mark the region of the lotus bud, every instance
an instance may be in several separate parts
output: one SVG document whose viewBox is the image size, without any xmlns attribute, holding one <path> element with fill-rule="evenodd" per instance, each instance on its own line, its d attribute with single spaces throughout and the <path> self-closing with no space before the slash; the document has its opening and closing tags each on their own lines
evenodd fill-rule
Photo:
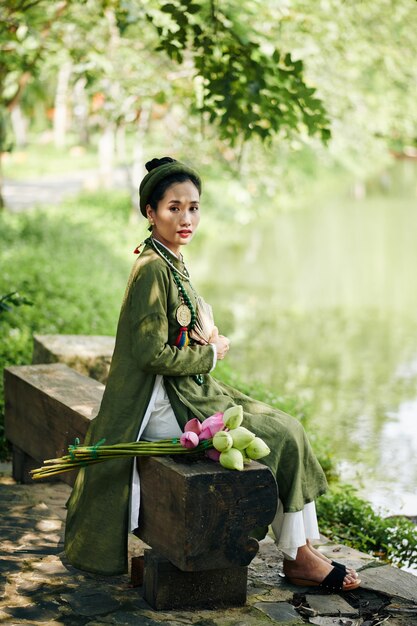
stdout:
<svg viewBox="0 0 417 626">
<path fill-rule="evenodd" d="M 208 458 L 213 461 L 219 462 L 220 456 L 220 452 L 214 449 L 208 449 L 207 451 L 206 449 L 205 456 Z"/>
<path fill-rule="evenodd" d="M 241 450 L 242 456 L 243 456 L 244 466 L 246 466 L 250 465 L 251 461 L 251 459 L 247 456 L 246 451 L 247 450 Z"/>
<path fill-rule="evenodd" d="M 197 434 L 198 435 L 201 433 L 202 429 L 202 425 L 200 422 L 197 418 L 193 418 L 186 423 L 184 428 L 184 432 L 193 432 Z"/>
<path fill-rule="evenodd" d="M 207 427 L 208 428 L 203 428 L 200 434 L 199 435 L 199 439 L 200 441 L 207 440 L 212 438 L 211 430 Z"/>
<path fill-rule="evenodd" d="M 224 429 L 223 413 L 217 413 L 205 419 L 201 424 L 202 428 L 202 433 L 205 429 L 209 429 L 212 438 L 215 434 L 217 432 Z"/>
<path fill-rule="evenodd" d="M 237 449 L 232 447 L 228 450 L 220 454 L 220 464 L 224 467 L 228 469 L 232 469 L 241 471 L 244 467 L 243 458 L 242 453 Z"/>
<path fill-rule="evenodd" d="M 240 450 L 245 449 L 255 438 L 255 434 L 250 431 L 244 427 L 241 426 L 229 431 L 229 433 L 233 440 L 233 447 L 234 447 Z"/>
<path fill-rule="evenodd" d="M 233 444 L 233 440 L 229 433 L 225 431 L 218 431 L 213 438 L 213 446 L 217 451 L 222 452 L 229 450 Z"/>
<path fill-rule="evenodd" d="M 241 405 L 231 407 L 224 412 L 223 419 L 226 428 L 233 429 L 238 428 L 241 424 L 243 420 L 243 409 Z"/>
<path fill-rule="evenodd" d="M 185 432 L 181 435 L 180 440 L 180 442 L 183 447 L 188 448 L 194 448 L 198 446 L 199 442 L 199 438 L 197 434 L 193 432 Z"/>
<path fill-rule="evenodd" d="M 270 450 L 266 443 L 261 439 L 256 436 L 251 443 L 246 447 L 245 451 L 248 457 L 254 460 L 260 459 L 266 456 L 270 453 Z"/>
</svg>

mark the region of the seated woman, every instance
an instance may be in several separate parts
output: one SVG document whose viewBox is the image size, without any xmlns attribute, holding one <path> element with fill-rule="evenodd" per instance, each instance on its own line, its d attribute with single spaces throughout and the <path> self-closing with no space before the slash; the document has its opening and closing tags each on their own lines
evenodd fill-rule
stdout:
<svg viewBox="0 0 417 626">
<path fill-rule="evenodd" d="M 179 250 L 191 242 L 199 224 L 201 184 L 200 176 L 187 165 L 166 157 L 146 163 L 148 171 L 140 186 L 140 210 L 149 220 L 151 235 L 145 242 L 131 272 L 121 309 L 114 352 L 108 380 L 99 413 L 92 422 L 85 443 L 90 445 L 105 437 L 107 444 L 143 439 L 154 440 L 178 436 L 189 419 L 196 417 L 200 420 L 235 405 L 243 406 L 244 425 L 267 443 L 272 452 L 264 460 L 276 477 L 279 495 L 279 505 L 272 527 L 278 545 L 284 554 L 284 573 L 295 584 L 324 586 L 333 589 L 352 590 L 360 585 L 356 572 L 332 563 L 312 547 L 310 540 L 319 538 L 314 500 L 326 490 L 326 479 L 299 422 L 283 412 L 251 398 L 212 377 L 217 360 L 226 358 L 230 341 L 215 329 L 208 343 L 199 343 L 189 337 L 197 317 L 197 298 Z M 139 503 L 139 477 L 132 459 L 111 461 L 80 470 L 68 506 L 65 543 L 66 556 L 75 567 L 100 574 L 118 574 L 127 571 L 127 534 L 137 526 Z"/>
</svg>

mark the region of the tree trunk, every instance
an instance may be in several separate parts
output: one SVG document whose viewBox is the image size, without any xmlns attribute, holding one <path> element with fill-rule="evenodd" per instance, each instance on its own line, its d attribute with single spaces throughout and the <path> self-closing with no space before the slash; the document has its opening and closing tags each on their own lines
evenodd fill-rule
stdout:
<svg viewBox="0 0 417 626">
<path fill-rule="evenodd" d="M 88 98 L 85 89 L 87 81 L 85 77 L 81 77 L 74 85 L 73 94 L 74 104 L 73 109 L 73 113 L 80 144 L 83 145 L 89 145 L 88 112 Z"/>
<path fill-rule="evenodd" d="M 19 104 L 15 104 L 17 105 L 11 110 L 10 117 L 14 135 L 15 139 L 15 145 L 19 148 L 24 148 L 27 144 L 27 125 L 28 127 L 27 119 L 24 115 Z"/>
<path fill-rule="evenodd" d="M 133 151 L 133 161 L 131 171 L 131 187 L 132 209 L 135 215 L 139 208 L 138 188 L 141 180 L 146 172 L 144 166 L 144 152 L 143 148 L 146 135 L 149 129 L 152 107 L 152 102 L 150 99 L 144 101 L 138 122 Z"/>
<path fill-rule="evenodd" d="M 116 153 L 118 161 L 124 165 L 127 161 L 126 142 L 126 126 L 122 123 L 117 126 L 116 133 Z"/>
<path fill-rule="evenodd" d="M 5 204 L 2 192 L 3 192 L 3 184 L 2 165 L 2 157 L 3 153 L 0 149 L 0 211 L 4 210 L 5 206 Z"/>
<path fill-rule="evenodd" d="M 107 121 L 99 141 L 99 162 L 100 180 L 102 187 L 108 189 L 112 187 L 114 174 L 115 139 L 115 123 L 111 121 Z"/>
<path fill-rule="evenodd" d="M 72 62 L 68 60 L 62 64 L 59 71 L 55 99 L 53 124 L 54 136 L 54 143 L 57 148 L 61 148 L 65 146 L 66 142 L 67 120 L 68 112 L 68 93 L 70 77 L 72 72 Z"/>
<path fill-rule="evenodd" d="M 5 113 L 1 107 L 0 110 L 0 212 L 4 207 L 5 205 L 2 193 L 3 187 L 2 164 L 2 158 L 4 153 L 6 149 L 6 132 Z M 4 87 L 0 84 L 0 90 Z"/>
</svg>

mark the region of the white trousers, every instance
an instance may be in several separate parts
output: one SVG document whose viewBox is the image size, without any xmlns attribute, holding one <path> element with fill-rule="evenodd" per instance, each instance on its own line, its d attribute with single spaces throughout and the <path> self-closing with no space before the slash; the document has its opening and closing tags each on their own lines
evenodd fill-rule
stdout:
<svg viewBox="0 0 417 626">
<path fill-rule="evenodd" d="M 297 555 L 298 548 L 306 544 L 306 539 L 316 539 L 320 538 L 317 520 L 316 510 L 314 501 L 306 504 L 303 510 L 296 512 L 284 513 L 282 503 L 279 499 L 276 515 L 271 525 L 278 546 L 288 559 L 294 560 Z M 154 386 L 153 392 L 137 437 L 137 441 L 141 439 L 149 441 L 157 441 L 161 439 L 179 437 L 182 433 L 174 414 L 164 387 L 162 376 L 157 375 Z M 133 531 L 138 525 L 138 519 L 140 504 L 140 480 L 136 462 L 134 463 L 132 478 L 130 508 L 130 530 Z"/>
</svg>

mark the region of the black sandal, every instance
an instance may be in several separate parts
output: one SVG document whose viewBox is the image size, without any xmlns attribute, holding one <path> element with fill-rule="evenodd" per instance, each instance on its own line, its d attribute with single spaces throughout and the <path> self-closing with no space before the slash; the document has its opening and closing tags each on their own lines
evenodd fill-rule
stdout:
<svg viewBox="0 0 417 626">
<path fill-rule="evenodd" d="M 294 577 L 288 577 L 288 580 L 293 584 L 298 586 L 317 587 L 332 591 L 350 591 L 359 587 L 361 581 L 358 579 L 353 583 L 344 584 L 345 573 L 341 567 L 334 566 L 328 575 L 320 582 Z"/>
</svg>

